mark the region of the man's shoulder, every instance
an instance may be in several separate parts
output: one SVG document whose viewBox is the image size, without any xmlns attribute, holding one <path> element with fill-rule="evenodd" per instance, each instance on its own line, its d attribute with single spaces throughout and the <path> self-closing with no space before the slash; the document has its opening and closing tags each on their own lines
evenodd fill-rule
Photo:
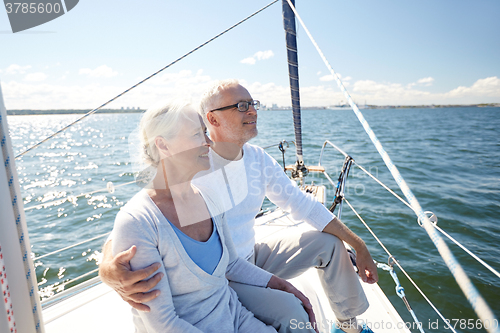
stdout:
<svg viewBox="0 0 500 333">
<path fill-rule="evenodd" d="M 247 156 L 247 158 L 258 159 L 272 159 L 272 158 L 262 147 L 248 143 L 245 143 L 243 147 L 244 151 L 244 154 L 248 155 Z"/>
<path fill-rule="evenodd" d="M 251 144 L 247 142 L 243 146 L 243 148 L 245 152 L 249 151 L 254 152 L 264 152 L 264 149 L 259 146 L 252 144 Z"/>
</svg>

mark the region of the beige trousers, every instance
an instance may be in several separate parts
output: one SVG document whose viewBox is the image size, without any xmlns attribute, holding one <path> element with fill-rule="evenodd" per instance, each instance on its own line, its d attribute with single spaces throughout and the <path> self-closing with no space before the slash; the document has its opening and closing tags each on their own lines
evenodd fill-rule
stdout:
<svg viewBox="0 0 500 333">
<path fill-rule="evenodd" d="M 312 267 L 316 267 L 324 290 L 329 300 L 331 307 L 337 318 L 345 319 L 355 317 L 365 312 L 368 307 L 368 302 L 353 267 L 343 243 L 336 237 L 329 234 L 317 231 L 299 232 L 290 229 L 265 239 L 265 243 L 256 243 L 254 256 L 250 260 L 258 266 L 279 277 L 286 279 L 291 279 L 303 273 Z M 274 326 L 279 333 L 315 332 L 310 329 L 291 329 L 290 322 L 293 318 L 298 322 L 308 322 L 308 316 L 298 299 L 291 294 L 277 290 L 263 288 L 231 282 L 230 286 L 235 290 L 242 304 L 249 310 L 254 313 L 255 317 L 267 324 Z"/>
</svg>

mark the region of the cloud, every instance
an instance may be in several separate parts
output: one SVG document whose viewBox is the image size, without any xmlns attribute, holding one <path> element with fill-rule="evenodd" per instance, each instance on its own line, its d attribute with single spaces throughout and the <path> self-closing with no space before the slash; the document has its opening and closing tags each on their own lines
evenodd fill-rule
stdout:
<svg viewBox="0 0 500 333">
<path fill-rule="evenodd" d="M 450 98 L 465 98 L 463 97 L 477 98 L 478 96 L 491 97 L 497 97 L 497 103 L 500 96 L 500 79 L 495 76 L 477 80 L 471 87 L 460 86 L 452 90 L 444 95 Z"/>
<path fill-rule="evenodd" d="M 66 81 L 56 80 L 49 82 L 17 81 L 1 82 L 5 103 L 7 109 L 91 109 L 102 104 L 130 87 L 125 85 L 107 84 L 101 82 L 84 85 L 80 84 L 69 85 Z M 198 103 L 200 97 L 209 84 L 215 80 L 204 74 L 202 70 L 195 71 L 184 70 L 176 73 L 166 73 L 160 74 L 106 106 L 110 108 L 119 108 L 123 106 L 147 108 L 159 101 L 165 99 L 184 98 L 190 100 L 194 103 Z"/>
<path fill-rule="evenodd" d="M 460 86 L 445 92 L 432 93 L 421 89 L 416 86 L 409 86 L 401 83 L 379 82 L 372 80 L 362 80 L 345 82 L 353 99 L 357 102 L 378 105 L 403 105 L 450 104 L 500 103 L 500 79 L 495 76 L 475 80 L 470 86 Z M 80 84 L 70 85 L 67 78 L 65 81 L 5 81 L 1 82 L 6 105 L 8 109 L 92 109 L 122 92 L 129 87 L 123 84 L 109 84 L 101 82 L 84 85 Z M 158 75 L 107 106 L 111 108 L 119 108 L 123 106 L 147 108 L 160 100 L 175 98 L 185 98 L 197 103 L 204 90 L 219 77 L 210 77 L 201 70 L 195 71 L 183 70 L 178 72 L 166 72 Z M 254 98 L 260 100 L 262 104 L 268 105 L 277 104 L 281 106 L 291 105 L 290 88 L 286 85 L 279 85 L 272 82 L 251 82 L 240 79 L 241 83 L 248 89 Z M 301 86 L 301 106 L 322 106 L 337 105 L 346 99 L 334 83 L 320 83 L 316 85 Z"/>
<path fill-rule="evenodd" d="M 319 78 L 320 81 L 329 82 L 327 81 L 332 81 L 334 80 L 334 76 L 331 74 L 327 75 L 325 75 Z M 338 77 L 345 83 L 345 81 L 348 81 L 352 79 L 350 76 L 348 76 L 344 78 L 342 78 L 342 75 L 338 73 L 337 72 Z"/>
<path fill-rule="evenodd" d="M 438 104 L 465 104 L 488 103 L 500 103 L 500 79 L 495 76 L 477 80 L 472 86 L 468 87 L 461 86 L 445 93 L 433 93 L 413 88 L 416 84 L 411 84 L 406 86 L 396 83 L 382 83 L 369 80 L 362 80 L 355 82 L 352 91 L 355 95 L 367 100 L 369 104 L 394 105 L 407 105 Z M 431 78 L 426 78 L 424 82 L 432 82 Z"/>
<path fill-rule="evenodd" d="M 30 65 L 22 66 L 15 64 L 13 64 L 6 68 L 6 74 L 12 74 L 10 75 L 17 74 L 25 74 L 27 70 L 31 68 L 31 66 Z"/>
<path fill-rule="evenodd" d="M 109 78 L 118 75 L 118 72 L 114 71 L 109 67 L 105 65 L 102 65 L 92 70 L 92 69 L 87 68 L 83 68 L 79 70 L 79 74 L 82 75 L 87 75 L 88 77 L 99 78 Z"/>
<path fill-rule="evenodd" d="M 41 72 L 36 72 L 38 73 L 30 73 L 25 76 L 25 80 L 28 81 L 37 82 L 45 80 L 47 77 L 47 75 Z"/>
<path fill-rule="evenodd" d="M 418 80 L 417 83 L 420 84 L 427 86 L 433 85 L 431 84 L 434 82 L 434 78 L 430 77 L 426 77 L 428 78 L 423 78 Z"/>
<path fill-rule="evenodd" d="M 329 82 L 327 81 L 332 81 L 334 80 L 334 76 L 331 74 L 327 75 L 326 75 L 319 78 L 320 81 Z"/>
<path fill-rule="evenodd" d="M 462 86 L 443 93 L 433 93 L 400 83 L 378 82 L 371 80 L 359 80 L 351 83 L 346 81 L 353 80 L 347 76 L 343 81 L 353 99 L 359 103 L 364 103 L 378 105 L 419 105 L 442 104 L 500 103 L 500 79 L 496 77 L 490 77 L 478 80 L 469 87 Z M 321 85 L 301 86 L 301 106 L 324 106 L 335 105 L 346 100 L 335 84 Z M 243 83 L 247 86 L 252 95 L 266 105 L 277 104 L 285 107 L 291 105 L 289 87 L 280 86 L 270 83 L 263 84 L 258 82 L 250 83 Z M 428 79 L 424 83 L 433 81 Z"/>
<path fill-rule="evenodd" d="M 247 57 L 249 58 L 242 59 L 240 62 L 244 64 L 254 65 L 256 63 L 256 59 L 253 57 Z"/>
<path fill-rule="evenodd" d="M 263 60 L 268 59 L 274 56 L 274 54 L 272 50 L 268 50 L 266 51 L 260 51 L 256 52 L 253 56 L 243 59 L 239 62 L 246 64 L 253 65 L 255 64 L 257 60 Z"/>
</svg>

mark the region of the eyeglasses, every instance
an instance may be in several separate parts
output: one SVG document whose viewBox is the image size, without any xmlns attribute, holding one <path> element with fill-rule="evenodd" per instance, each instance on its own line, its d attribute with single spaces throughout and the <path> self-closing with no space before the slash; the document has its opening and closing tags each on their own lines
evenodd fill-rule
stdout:
<svg viewBox="0 0 500 333">
<path fill-rule="evenodd" d="M 248 111 L 250 106 L 254 106 L 255 110 L 259 110 L 260 106 L 260 101 L 256 100 L 251 100 L 253 101 L 245 101 L 239 102 L 233 105 L 223 107 L 209 111 L 209 112 L 216 111 L 226 110 L 228 109 L 237 108 L 239 112 L 246 112 Z"/>
</svg>

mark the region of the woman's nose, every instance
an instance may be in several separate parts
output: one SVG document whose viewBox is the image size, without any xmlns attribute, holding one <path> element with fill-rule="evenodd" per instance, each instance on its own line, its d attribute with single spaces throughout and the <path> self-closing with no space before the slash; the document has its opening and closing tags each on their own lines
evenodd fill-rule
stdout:
<svg viewBox="0 0 500 333">
<path fill-rule="evenodd" d="M 209 146 L 213 145 L 213 142 L 207 134 L 205 132 L 204 137 L 205 135 L 205 141 L 204 145 Z"/>
</svg>

